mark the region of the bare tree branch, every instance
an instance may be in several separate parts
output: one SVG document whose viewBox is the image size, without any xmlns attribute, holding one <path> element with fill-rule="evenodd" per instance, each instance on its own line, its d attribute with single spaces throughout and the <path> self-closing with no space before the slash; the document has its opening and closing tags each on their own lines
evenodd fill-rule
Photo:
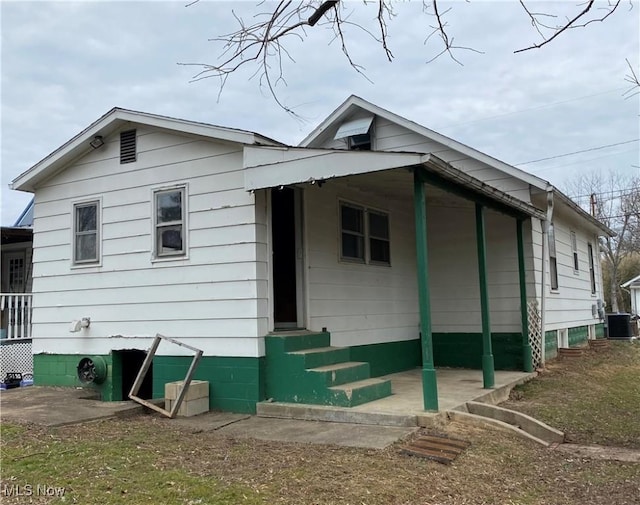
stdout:
<svg viewBox="0 0 640 505">
<path fill-rule="evenodd" d="M 250 78 L 257 78 L 260 86 L 266 89 L 280 107 L 293 116 L 297 116 L 292 109 L 283 103 L 276 89 L 280 85 L 286 85 L 283 64 L 294 59 L 286 48 L 287 42 L 293 37 L 303 40 L 308 36 L 307 29 L 322 27 L 333 32 L 331 43 L 338 41 L 342 52 L 350 66 L 370 82 L 363 67 L 352 57 L 348 43 L 352 36 L 347 29 L 354 28 L 367 34 L 381 47 L 387 60 L 392 61 L 394 56 L 389 45 L 388 24 L 394 16 L 392 0 L 363 0 L 365 6 L 377 2 L 377 12 L 372 21 L 376 23 L 377 28 L 367 28 L 364 22 L 351 20 L 354 9 L 347 10 L 344 2 L 337 0 L 281 0 L 253 16 L 253 22 L 247 22 L 232 9 L 233 16 L 238 24 L 235 31 L 209 40 L 222 44 L 222 50 L 217 62 L 213 64 L 193 63 L 178 63 L 187 66 L 196 66 L 201 69 L 192 78 L 192 82 L 215 77 L 220 81 L 219 97 L 230 75 L 245 67 L 257 66 Z M 595 0 L 587 0 L 578 6 L 578 13 L 559 22 L 557 16 L 548 12 L 533 11 L 529 6 L 532 0 L 517 0 L 542 41 L 515 51 L 517 53 L 543 47 L 568 30 L 586 26 L 597 21 L 602 22 L 615 12 L 623 0 L 607 0 L 606 6 L 599 8 Z M 422 0 L 423 12 L 436 20 L 427 26 L 429 32 L 424 40 L 425 45 L 434 37 L 440 40 L 441 50 L 425 63 L 430 63 L 445 54 L 458 64 L 462 65 L 457 53 L 461 50 L 484 54 L 477 49 L 455 44 L 451 29 L 446 18 L 452 7 L 442 9 L 441 0 Z M 634 96 L 640 92 L 638 74 L 627 60 L 630 72 L 625 78 L 632 86 L 624 95 Z M 200 0 L 188 0 L 187 8 Z M 258 5 L 266 6 L 264 1 Z"/>
<path fill-rule="evenodd" d="M 623 93 L 623 96 L 626 96 L 626 98 L 630 98 L 635 95 L 640 94 L 640 81 L 638 77 L 638 74 L 634 71 L 633 67 L 628 59 L 625 60 L 629 68 L 630 74 L 626 75 L 624 80 L 630 83 L 631 87 Z"/>
<path fill-rule="evenodd" d="M 602 22 L 612 14 L 617 8 L 622 0 L 616 0 L 613 3 L 609 0 L 608 7 L 603 9 L 607 12 L 599 17 L 585 21 L 584 23 L 575 24 L 580 20 L 586 17 L 595 3 L 595 0 L 589 0 L 583 10 L 576 14 L 573 18 L 569 19 L 563 24 L 553 27 L 548 26 L 541 22 L 540 17 L 550 17 L 547 14 L 533 13 L 529 10 L 523 0 L 519 0 L 521 5 L 530 18 L 533 26 L 543 38 L 542 42 L 520 49 L 514 51 L 514 53 L 524 52 L 528 50 L 540 48 L 549 43 L 564 32 L 570 29 L 584 27 L 594 22 Z M 547 37 L 542 32 L 541 28 L 552 29 L 552 34 Z"/>
</svg>

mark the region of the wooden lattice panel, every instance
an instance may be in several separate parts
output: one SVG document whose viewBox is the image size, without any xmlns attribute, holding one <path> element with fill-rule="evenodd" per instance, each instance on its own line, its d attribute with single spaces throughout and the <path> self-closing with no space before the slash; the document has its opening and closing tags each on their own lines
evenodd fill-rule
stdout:
<svg viewBox="0 0 640 505">
<path fill-rule="evenodd" d="M 528 325 L 529 333 L 528 337 L 532 352 L 532 359 L 534 368 L 541 364 L 544 350 L 544 342 L 541 325 L 541 317 L 538 305 L 537 300 L 532 300 L 527 303 Z"/>
</svg>

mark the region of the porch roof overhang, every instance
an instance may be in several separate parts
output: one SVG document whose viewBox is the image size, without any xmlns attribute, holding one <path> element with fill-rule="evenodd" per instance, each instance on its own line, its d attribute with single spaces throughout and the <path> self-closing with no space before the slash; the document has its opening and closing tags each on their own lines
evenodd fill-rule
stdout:
<svg viewBox="0 0 640 505">
<path fill-rule="evenodd" d="M 245 189 L 249 191 L 323 181 L 337 178 L 400 169 L 418 170 L 424 183 L 429 183 L 458 195 L 519 218 L 536 217 L 542 219 L 546 218 L 544 212 L 528 203 L 484 183 L 452 166 L 432 154 L 401 152 L 358 151 L 290 147 L 244 146 Z"/>
</svg>

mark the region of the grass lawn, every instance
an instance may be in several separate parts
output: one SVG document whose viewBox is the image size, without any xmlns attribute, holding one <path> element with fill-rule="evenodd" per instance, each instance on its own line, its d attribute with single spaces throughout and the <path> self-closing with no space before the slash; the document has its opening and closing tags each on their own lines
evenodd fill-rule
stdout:
<svg viewBox="0 0 640 505">
<path fill-rule="evenodd" d="M 591 351 L 581 358 L 565 358 L 551 362 L 537 379 L 517 388 L 512 392 L 511 399 L 502 406 L 529 414 L 567 433 L 568 441 L 579 443 L 613 445 L 640 449 L 640 342 L 612 341 L 607 349 Z"/>
<path fill-rule="evenodd" d="M 473 443 L 450 467 L 402 454 L 396 445 L 382 451 L 229 438 L 219 432 L 197 430 L 154 414 L 56 428 L 4 423 L 0 426 L 1 444 L 0 502 L 4 504 L 37 503 L 204 505 L 209 504 L 425 505 L 480 504 L 511 505 L 578 505 L 589 504 L 626 505 L 640 502 L 640 464 L 588 460 L 545 448 L 503 432 L 450 423 L 442 429 L 450 435 Z M 545 411 L 549 423 L 569 431 L 576 440 L 634 446 L 638 441 L 638 369 L 640 345 L 619 344 L 602 354 L 593 354 L 582 360 L 551 364 L 547 372 L 518 392 L 524 399 L 509 404 L 538 415 Z M 36 496 L 37 485 L 65 488 L 64 497 Z M 559 391 L 560 385 L 570 382 L 569 393 Z M 32 486 L 33 495 L 29 497 L 27 485 Z M 14 496 L 18 489 L 24 496 Z"/>
</svg>

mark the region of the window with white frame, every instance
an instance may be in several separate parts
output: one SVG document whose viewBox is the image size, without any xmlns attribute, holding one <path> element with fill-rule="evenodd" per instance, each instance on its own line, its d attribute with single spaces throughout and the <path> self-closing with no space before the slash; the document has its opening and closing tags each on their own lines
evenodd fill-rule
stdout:
<svg viewBox="0 0 640 505">
<path fill-rule="evenodd" d="M 558 290 L 558 282 L 557 259 L 556 254 L 555 231 L 553 223 L 549 223 L 548 234 L 549 250 L 550 282 L 552 290 Z"/>
<path fill-rule="evenodd" d="M 588 243 L 588 253 L 590 281 L 591 289 L 591 293 L 595 295 L 596 293 L 596 285 L 595 268 L 593 251 L 593 247 L 591 243 Z"/>
<path fill-rule="evenodd" d="M 574 272 L 575 274 L 579 273 L 579 264 L 578 253 L 576 233 L 572 230 L 570 233 L 572 251 L 573 259 L 573 266 Z"/>
<path fill-rule="evenodd" d="M 74 204 L 74 220 L 73 233 L 74 237 L 73 252 L 73 263 L 77 265 L 98 263 L 100 254 L 100 237 L 99 228 L 100 222 L 99 201 L 92 201 Z"/>
<path fill-rule="evenodd" d="M 156 258 L 161 258 L 175 256 L 181 256 L 186 254 L 185 237 L 185 186 L 176 188 L 159 190 L 154 192 L 154 210 L 155 244 L 154 249 Z"/>
<path fill-rule="evenodd" d="M 365 263 L 390 265 L 390 250 L 389 217 L 386 213 L 342 202 L 340 206 L 341 232 L 341 259 Z"/>
</svg>

